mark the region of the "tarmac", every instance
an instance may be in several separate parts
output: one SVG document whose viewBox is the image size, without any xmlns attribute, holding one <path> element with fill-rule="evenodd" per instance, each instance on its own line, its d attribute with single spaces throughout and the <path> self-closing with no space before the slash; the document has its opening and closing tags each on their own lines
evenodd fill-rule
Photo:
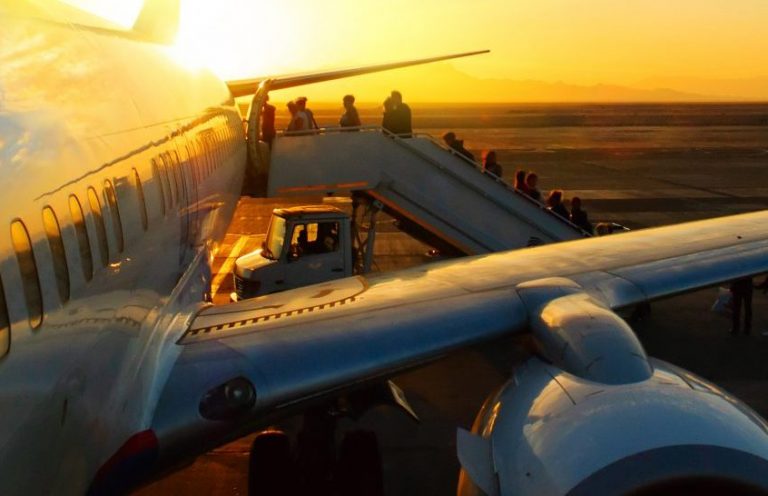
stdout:
<svg viewBox="0 0 768 496">
<path fill-rule="evenodd" d="M 560 188 L 566 191 L 566 197 L 580 196 L 592 222 L 612 221 L 637 229 L 752 211 L 768 208 L 768 150 L 759 147 L 729 148 L 663 149 L 640 147 L 632 149 L 536 150 L 498 150 L 505 177 L 511 179 L 518 163 L 539 174 L 541 189 Z M 526 357 L 526 342 L 518 338 L 503 340 L 458 352 L 430 365 L 394 378 L 422 420 L 418 424 L 388 406 L 375 409 L 354 425 L 347 421 L 346 428 L 370 428 L 378 434 L 384 466 L 385 494 L 390 495 L 454 495 L 459 467 L 455 454 L 456 426 L 469 427 L 486 396 L 508 380 L 516 364 Z M 768 338 L 768 296 L 756 290 L 754 301 L 754 324 L 752 336 L 730 336 L 730 320 L 710 310 L 718 292 L 715 287 L 653 303 L 651 314 L 644 320 L 631 324 L 649 354 L 683 367 L 719 385 L 741 399 L 763 416 L 768 418 Z M 247 495 L 247 464 L 251 435 L 198 457 L 192 464 L 135 492 L 139 495 Z M 216 261 L 214 283 L 217 302 L 226 302 L 232 287 L 230 271 L 235 258 L 260 245 L 272 207 L 316 203 L 323 199 L 262 199 L 243 197 Z M 381 220 L 375 253 L 378 271 L 423 264 L 428 247 L 398 232 L 388 219 Z"/>
</svg>

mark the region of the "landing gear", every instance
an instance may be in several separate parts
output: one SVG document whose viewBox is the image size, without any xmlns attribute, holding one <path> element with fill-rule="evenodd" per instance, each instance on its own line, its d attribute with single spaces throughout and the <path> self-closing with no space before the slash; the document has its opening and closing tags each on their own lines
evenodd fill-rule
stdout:
<svg viewBox="0 0 768 496">
<path fill-rule="evenodd" d="M 293 496 L 299 494 L 296 490 L 293 477 L 295 470 L 291 455 L 290 440 L 286 434 L 279 430 L 270 429 L 259 434 L 253 442 L 251 448 L 249 462 L 249 478 L 248 487 L 250 496 L 261 495 L 276 495 L 281 494 Z"/>
<path fill-rule="evenodd" d="M 383 496 L 383 478 L 381 458 L 378 441 L 375 433 L 367 430 L 357 430 L 346 433 L 340 447 L 336 473 L 338 482 L 337 489 L 338 496 L 354 496 L 358 495 L 375 496 Z"/>
<path fill-rule="evenodd" d="M 383 478 L 378 441 L 374 431 L 356 430 L 345 433 L 337 451 L 335 441 L 335 422 L 309 414 L 305 417 L 305 426 L 298 435 L 293 450 L 288 434 L 278 430 L 269 430 L 258 435 L 252 445 L 249 466 L 249 496 L 296 496 L 310 494 L 320 496 L 383 496 Z"/>
<path fill-rule="evenodd" d="M 344 417 L 357 421 L 372 408 L 384 405 L 393 406 L 417 423 L 418 417 L 400 388 L 390 380 L 358 390 L 336 399 L 325 405 L 306 411 L 303 417 L 303 424 L 293 442 L 285 432 L 272 429 L 260 433 L 253 442 L 249 467 L 249 496 L 294 496 L 311 494 L 316 496 L 383 496 L 382 461 L 376 434 L 368 430 L 350 430 L 340 435 L 337 429 L 339 420 Z"/>
</svg>

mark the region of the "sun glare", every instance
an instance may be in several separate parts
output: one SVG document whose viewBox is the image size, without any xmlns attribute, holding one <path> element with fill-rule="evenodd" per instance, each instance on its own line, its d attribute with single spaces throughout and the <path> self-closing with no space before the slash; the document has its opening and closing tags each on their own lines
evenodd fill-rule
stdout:
<svg viewBox="0 0 768 496">
<path fill-rule="evenodd" d="M 281 8 L 278 2 L 241 2 L 237 0 L 222 0 L 214 3 L 206 0 L 185 0 L 183 4 L 180 27 L 176 42 L 171 51 L 174 57 L 186 66 L 196 68 L 207 67 L 223 79 L 236 79 L 284 72 L 288 65 L 284 63 L 287 55 L 295 46 L 297 39 L 283 28 L 285 19 L 290 13 Z"/>
<path fill-rule="evenodd" d="M 305 46 L 306 39 L 297 34 L 309 32 L 304 29 L 291 31 L 286 28 L 295 8 L 291 3 L 258 0 L 246 2 L 239 0 L 221 0 L 214 2 L 207 0 L 181 0 L 181 14 L 179 30 L 175 43 L 167 51 L 178 62 L 191 69 L 208 68 L 224 79 L 235 79 L 297 71 L 291 63 L 291 53 L 300 52 Z M 64 0 L 69 4 L 97 15 L 129 29 L 142 8 L 143 0 Z"/>
<path fill-rule="evenodd" d="M 538 2 L 512 2 L 501 0 L 482 0 L 471 4 L 472 18 L 485 22 L 467 22 L 467 4 L 458 0 L 391 0 L 386 6 L 365 0 L 181 0 L 181 22 L 176 44 L 169 50 L 172 56 L 188 68 L 207 68 L 226 80 L 334 69 L 487 48 L 493 51 L 490 55 L 451 62 L 449 66 L 405 70 L 352 80 L 344 91 L 353 91 L 360 97 L 378 99 L 382 90 L 373 84 L 382 81 L 408 91 L 412 98 L 430 101 L 475 99 L 532 101 L 582 97 L 593 86 L 618 86 L 651 91 L 664 87 L 686 94 L 682 97 L 719 96 L 765 99 L 768 61 L 768 38 L 764 34 L 764 20 L 768 14 L 768 3 L 764 0 L 734 0 L 734 6 L 724 7 L 718 2 L 652 0 L 640 3 L 593 0 L 588 8 L 576 9 L 570 0 L 549 0 Z M 63 0 L 128 28 L 143 6 L 143 0 Z M 311 90 L 320 95 L 327 86 L 317 85 Z M 337 95 L 341 81 L 324 98 Z"/>
</svg>

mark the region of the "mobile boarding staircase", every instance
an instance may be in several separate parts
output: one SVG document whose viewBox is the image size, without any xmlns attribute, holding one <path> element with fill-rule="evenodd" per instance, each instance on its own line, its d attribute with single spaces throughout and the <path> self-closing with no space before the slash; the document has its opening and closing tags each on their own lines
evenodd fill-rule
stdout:
<svg viewBox="0 0 768 496">
<path fill-rule="evenodd" d="M 501 179 L 481 170 L 478 164 L 442 146 L 429 136 L 415 134 L 409 137 L 396 136 L 378 127 L 365 126 L 358 128 L 328 128 L 288 135 L 280 135 L 274 140 L 268 164 L 262 164 L 262 174 L 267 174 L 267 195 L 271 197 L 333 195 L 356 195 L 378 200 L 386 212 L 398 219 L 402 229 L 442 251 L 467 254 L 479 254 L 584 237 L 588 234 L 527 196 L 515 190 Z"/>
</svg>

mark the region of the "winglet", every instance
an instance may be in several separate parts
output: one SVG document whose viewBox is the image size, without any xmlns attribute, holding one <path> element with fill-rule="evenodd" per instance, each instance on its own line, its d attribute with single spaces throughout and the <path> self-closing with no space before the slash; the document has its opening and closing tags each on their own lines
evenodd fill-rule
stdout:
<svg viewBox="0 0 768 496">
<path fill-rule="evenodd" d="M 145 0 L 144 5 L 132 28 L 133 33 L 138 37 L 145 41 L 162 44 L 173 44 L 178 30 L 180 17 L 180 0 Z"/>
</svg>

